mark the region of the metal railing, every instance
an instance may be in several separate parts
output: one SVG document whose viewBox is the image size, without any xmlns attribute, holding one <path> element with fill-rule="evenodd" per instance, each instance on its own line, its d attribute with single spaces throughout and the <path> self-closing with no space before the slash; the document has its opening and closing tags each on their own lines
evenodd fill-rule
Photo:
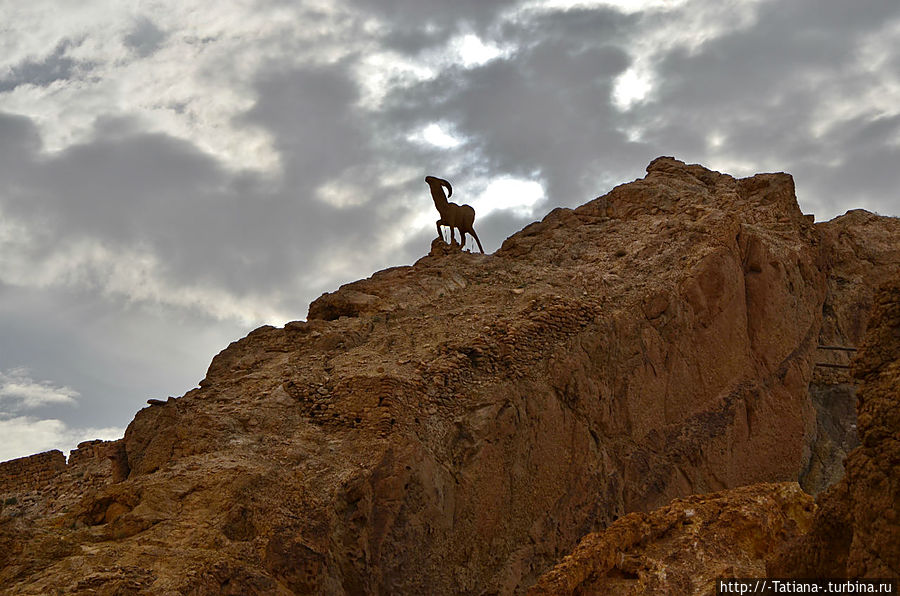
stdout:
<svg viewBox="0 0 900 596">
<path fill-rule="evenodd" d="M 855 352 L 859 350 L 854 347 L 836 346 L 818 345 L 816 349 L 850 352 Z M 819 363 L 815 363 L 815 366 L 830 368 L 846 369 L 850 369 L 852 366 L 845 364 Z"/>
</svg>

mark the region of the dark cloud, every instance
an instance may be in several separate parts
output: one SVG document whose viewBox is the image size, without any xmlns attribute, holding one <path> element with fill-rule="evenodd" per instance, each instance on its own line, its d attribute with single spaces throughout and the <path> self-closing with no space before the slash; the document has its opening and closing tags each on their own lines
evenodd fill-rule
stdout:
<svg viewBox="0 0 900 596">
<path fill-rule="evenodd" d="M 775 168 L 794 173 L 801 203 L 832 216 L 843 211 L 840 205 L 850 198 L 838 187 L 871 188 L 893 178 L 885 169 L 874 179 L 871 164 L 883 164 L 881 157 L 895 154 L 890 138 L 895 126 L 874 110 L 868 115 L 829 127 L 827 119 L 840 117 L 831 113 L 829 102 L 852 102 L 851 97 L 862 98 L 882 84 L 881 75 L 860 67 L 860 46 L 871 41 L 873 31 L 898 23 L 900 4 L 873 0 L 850 6 L 840 1 L 809 1 L 762 4 L 754 26 L 709 40 L 696 50 L 679 49 L 657 57 L 658 82 L 651 100 L 634 108 L 631 122 L 652 122 L 643 138 L 647 143 L 690 160 L 708 163 L 721 158 L 759 164 L 776 164 Z M 838 186 L 821 184 L 821 180 L 841 179 L 844 183 Z M 891 199 L 882 198 L 884 207 L 889 209 Z M 715 134 L 722 144 L 710 143 Z"/>
<path fill-rule="evenodd" d="M 38 60 L 28 59 L 16 65 L 11 67 L 8 75 L 0 79 L 0 93 L 6 92 L 24 84 L 29 84 L 44 87 L 60 80 L 66 80 L 72 77 L 73 73 L 76 69 L 76 62 L 65 55 L 72 44 L 68 39 L 58 44 L 50 54 Z"/>
<path fill-rule="evenodd" d="M 132 30 L 123 38 L 123 42 L 139 56 L 144 57 L 151 55 L 159 48 L 167 37 L 167 33 L 162 30 L 150 19 L 146 17 L 139 17 Z"/>
<path fill-rule="evenodd" d="M 0 112 L 0 171 L 8 181 L 12 173 L 21 171 L 22 167 L 36 156 L 42 145 L 38 129 L 29 118 Z"/>
<path fill-rule="evenodd" d="M 461 26 L 477 29 L 490 25 L 498 15 L 520 3 L 520 0 L 495 0 L 488 2 L 481 0 L 457 0 L 451 3 L 438 0 L 349 0 L 348 5 L 366 13 L 383 18 L 393 34 L 407 35 L 416 30 L 438 32 L 455 31 Z"/>
<path fill-rule="evenodd" d="M 836 156 L 837 162 L 814 159 L 799 160 L 793 170 L 796 179 L 802 181 L 803 188 L 829 208 L 832 213 L 838 214 L 852 208 L 865 208 L 885 214 L 900 215 L 900 199 L 897 194 L 900 187 L 900 170 L 896 166 L 900 161 L 900 146 L 896 143 L 900 136 L 900 116 L 887 117 L 860 117 L 844 123 L 829 134 L 815 155 Z"/>
<path fill-rule="evenodd" d="M 353 107 L 359 98 L 359 91 L 348 70 L 349 63 L 345 62 L 331 67 L 288 71 L 273 69 L 261 76 L 256 86 L 259 98 L 255 106 L 241 119 L 244 123 L 265 127 L 274 136 L 277 149 L 283 160 L 283 168 L 289 184 L 309 188 L 339 174 L 349 165 L 358 163 L 365 158 L 368 139 L 365 122 Z"/>
<path fill-rule="evenodd" d="M 618 127 L 616 113 L 610 102 L 614 79 L 630 65 L 630 58 L 624 50 L 608 41 L 611 37 L 625 35 L 615 26 L 629 23 L 617 13 L 603 9 L 589 19 L 583 14 L 559 13 L 560 24 L 548 16 L 541 16 L 538 25 L 526 21 L 518 30 L 509 25 L 505 32 L 507 39 L 527 39 L 527 45 L 507 59 L 498 59 L 473 69 L 456 68 L 435 79 L 390 95 L 386 117 L 398 126 L 420 126 L 433 121 L 449 121 L 470 141 L 457 151 L 471 155 L 462 162 L 482 175 L 506 174 L 531 179 L 537 174 L 546 184 L 548 195 L 555 204 L 581 203 L 598 190 L 596 183 L 603 169 L 614 169 L 644 150 L 627 141 Z M 588 25 L 576 26 L 568 34 L 564 23 L 577 23 L 586 20 Z"/>
</svg>

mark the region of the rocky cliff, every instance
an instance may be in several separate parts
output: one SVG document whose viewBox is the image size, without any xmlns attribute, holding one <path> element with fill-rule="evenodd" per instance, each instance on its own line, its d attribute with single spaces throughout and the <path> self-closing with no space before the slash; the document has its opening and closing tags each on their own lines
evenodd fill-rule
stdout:
<svg viewBox="0 0 900 596">
<path fill-rule="evenodd" d="M 266 593 L 521 593 L 588 532 L 608 526 L 627 513 L 651 510 L 676 498 L 759 482 L 798 480 L 802 474 L 823 485 L 836 455 L 825 414 L 818 413 L 809 393 L 821 340 L 854 344 L 868 316 L 869 278 L 897 271 L 897 220 L 855 213 L 818 226 L 798 210 L 790 175 L 766 173 L 742 180 L 663 157 L 649 164 L 646 175 L 576 209 L 558 209 L 506 240 L 494 255 L 463 254 L 436 241 L 430 254 L 411 266 L 389 269 L 325 295 L 310 305 L 308 320 L 258 329 L 216 355 L 198 389 L 137 412 L 117 453 L 117 474 L 86 488 L 75 502 L 36 504 L 0 518 L 0 584 L 10 593 L 156 593 L 229 594 Z M 793 531 L 779 513 L 773 511 L 772 535 Z M 873 239 L 883 242 L 882 261 L 867 260 Z M 836 281 L 835 272 L 846 271 L 849 282 Z"/>
<path fill-rule="evenodd" d="M 862 210 L 854 210 L 831 221 L 816 225 L 822 237 L 827 268 L 826 295 L 823 307 L 823 323 L 819 335 L 819 346 L 850 348 L 859 346 L 864 336 L 876 289 L 897 273 L 900 260 L 900 219 L 880 217 Z M 843 461 L 850 450 L 858 445 L 856 425 L 856 382 L 850 376 L 849 363 L 854 351 L 819 348 L 816 358 L 817 363 L 824 364 L 815 368 L 810 386 L 810 395 L 817 414 L 817 426 L 811 445 L 812 454 L 808 465 L 801 474 L 800 481 L 805 490 L 814 494 L 837 481 L 843 474 Z"/>
<path fill-rule="evenodd" d="M 858 399 L 858 414 L 861 445 L 852 451 L 846 461 L 846 473 L 840 481 L 821 495 L 811 531 L 788 542 L 768 566 L 773 575 L 800 577 L 900 577 L 900 434 L 900 275 L 883 286 L 874 299 L 874 310 L 864 348 L 853 364 L 853 375 L 860 384 Z"/>
<path fill-rule="evenodd" d="M 569 555 L 541 577 L 529 591 L 530 596 L 570 596 L 576 594 L 675 594 L 704 596 L 716 594 L 716 579 L 729 577 L 830 578 L 900 578 L 900 520 L 896 506 L 900 501 L 900 478 L 896 473 L 900 455 L 900 275 L 885 283 L 878 292 L 867 292 L 874 306 L 864 348 L 853 364 L 853 377 L 860 383 L 858 407 L 862 444 L 849 454 L 846 473 L 838 482 L 820 495 L 817 503 L 795 483 L 761 484 L 681 499 L 650 513 L 631 513 L 600 532 L 587 535 Z"/>
<path fill-rule="evenodd" d="M 631 513 L 600 532 L 587 535 L 569 555 L 544 575 L 528 592 L 529 596 L 570 596 L 576 594 L 604 594 L 627 595 L 661 594 L 711 596 L 716 594 L 716 579 L 721 578 L 766 578 L 766 559 L 775 556 L 783 545 L 809 531 L 814 515 L 815 505 L 811 496 L 803 492 L 797 483 L 760 483 L 705 495 L 697 495 L 682 499 L 649 513 Z"/>
</svg>

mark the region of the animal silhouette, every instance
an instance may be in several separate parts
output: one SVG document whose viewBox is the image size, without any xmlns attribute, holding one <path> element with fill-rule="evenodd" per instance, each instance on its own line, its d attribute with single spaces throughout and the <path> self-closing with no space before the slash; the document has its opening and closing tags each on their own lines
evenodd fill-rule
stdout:
<svg viewBox="0 0 900 596">
<path fill-rule="evenodd" d="M 465 246 L 465 234 L 470 234 L 475 240 L 481 253 L 484 253 L 481 243 L 473 227 L 475 216 L 475 211 L 469 204 L 460 205 L 447 201 L 452 194 L 452 185 L 446 180 L 432 176 L 426 176 L 425 181 L 429 186 L 435 206 L 441 217 L 436 222 L 438 236 L 442 238 L 441 225 L 449 226 L 451 235 L 451 243 L 455 243 L 455 229 L 459 229 L 461 238 L 461 246 Z M 445 196 L 443 187 L 447 188 L 448 194 Z"/>
</svg>

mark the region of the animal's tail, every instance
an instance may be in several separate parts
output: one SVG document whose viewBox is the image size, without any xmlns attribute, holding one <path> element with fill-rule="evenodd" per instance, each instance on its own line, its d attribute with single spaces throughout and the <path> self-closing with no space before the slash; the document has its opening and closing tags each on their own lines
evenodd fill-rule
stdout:
<svg viewBox="0 0 900 596">
<path fill-rule="evenodd" d="M 482 254 L 484 254 L 484 251 L 481 244 L 479 239 L 473 228 L 470 228 L 471 235 L 474 237 Z"/>
</svg>

